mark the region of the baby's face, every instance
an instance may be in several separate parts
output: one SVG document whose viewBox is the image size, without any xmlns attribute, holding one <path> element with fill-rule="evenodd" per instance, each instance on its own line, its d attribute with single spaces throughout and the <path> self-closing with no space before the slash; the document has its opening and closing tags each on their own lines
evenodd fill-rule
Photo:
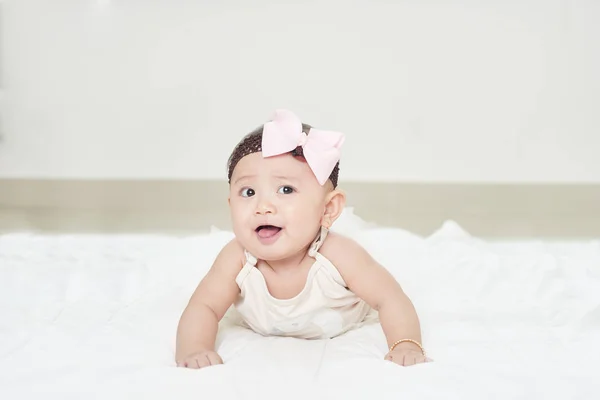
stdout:
<svg viewBox="0 0 600 400">
<path fill-rule="evenodd" d="M 327 194 L 331 187 L 329 181 L 325 186 L 321 186 L 304 160 L 288 154 L 266 158 L 259 152 L 244 157 L 237 164 L 231 178 L 229 202 L 234 233 L 242 245 L 257 258 L 267 260 L 280 260 L 293 255 L 302 250 L 313 241 L 321 226 L 321 219 L 325 211 Z"/>
</svg>

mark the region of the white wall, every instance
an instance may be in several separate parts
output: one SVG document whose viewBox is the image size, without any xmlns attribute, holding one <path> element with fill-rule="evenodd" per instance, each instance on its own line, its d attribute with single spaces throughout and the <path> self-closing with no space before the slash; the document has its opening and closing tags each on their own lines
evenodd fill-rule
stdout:
<svg viewBox="0 0 600 400">
<path fill-rule="evenodd" d="M 0 177 L 100 178 L 195 178 L 224 179 L 226 157 L 240 137 L 267 119 L 275 107 L 287 107 L 297 112 L 305 121 L 322 128 L 347 132 L 341 179 L 405 181 L 600 182 L 600 2 L 593 0 L 341 1 L 282 2 L 274 0 L 237 1 L 77 0 L 5 0 L 2 6 L 3 139 L 0 143 Z"/>
</svg>

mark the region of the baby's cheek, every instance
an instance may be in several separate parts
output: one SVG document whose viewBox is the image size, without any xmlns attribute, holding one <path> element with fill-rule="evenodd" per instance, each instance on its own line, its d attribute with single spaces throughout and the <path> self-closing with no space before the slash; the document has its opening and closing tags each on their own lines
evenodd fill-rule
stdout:
<svg viewBox="0 0 600 400">
<path fill-rule="evenodd" d="M 305 231 L 312 231 L 315 227 L 319 225 L 321 218 L 321 214 L 315 208 L 311 208 L 307 205 L 301 212 L 296 213 L 294 217 L 297 223 L 301 224 L 304 227 Z"/>
</svg>

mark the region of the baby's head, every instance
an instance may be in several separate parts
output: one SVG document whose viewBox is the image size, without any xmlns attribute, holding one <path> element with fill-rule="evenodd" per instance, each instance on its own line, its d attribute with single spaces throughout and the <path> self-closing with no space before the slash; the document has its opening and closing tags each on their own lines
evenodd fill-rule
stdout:
<svg viewBox="0 0 600 400">
<path fill-rule="evenodd" d="M 256 129 L 241 140 L 235 148 L 228 161 L 228 178 L 230 186 L 229 201 L 234 232 L 237 238 L 247 250 L 261 259 L 272 260 L 282 259 L 304 250 L 313 241 L 321 226 L 329 228 L 341 213 L 345 204 L 345 195 L 337 189 L 339 166 L 339 150 L 344 138 L 341 133 L 316 130 L 309 125 L 301 123 L 293 113 L 278 109 L 273 120 Z"/>
</svg>

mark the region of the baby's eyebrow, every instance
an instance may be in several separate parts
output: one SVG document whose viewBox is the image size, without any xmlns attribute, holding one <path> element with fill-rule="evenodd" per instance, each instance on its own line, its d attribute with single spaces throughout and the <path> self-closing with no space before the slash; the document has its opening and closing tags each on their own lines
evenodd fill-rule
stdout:
<svg viewBox="0 0 600 400">
<path fill-rule="evenodd" d="M 255 175 L 243 175 L 239 177 L 233 182 L 233 184 L 237 184 L 240 181 L 249 179 L 253 177 L 255 177 Z"/>
</svg>

